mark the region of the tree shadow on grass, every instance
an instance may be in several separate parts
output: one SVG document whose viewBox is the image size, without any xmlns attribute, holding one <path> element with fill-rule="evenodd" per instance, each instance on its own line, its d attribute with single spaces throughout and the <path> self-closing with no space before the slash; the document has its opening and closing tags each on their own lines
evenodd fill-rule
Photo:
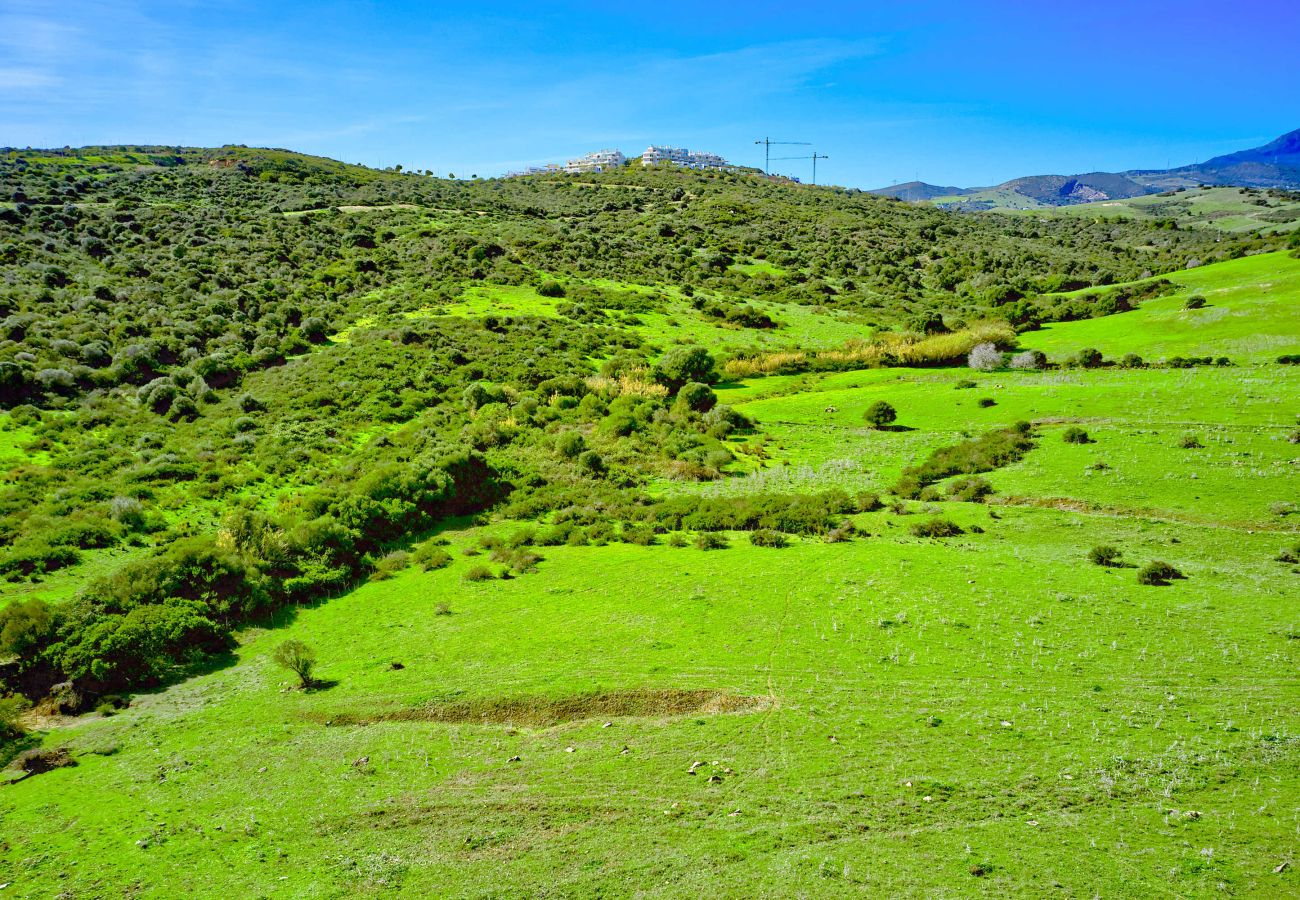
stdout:
<svg viewBox="0 0 1300 900">
<path fill-rule="evenodd" d="M 307 693 L 318 693 L 330 690 L 335 687 L 340 683 L 338 679 L 317 679 L 313 678 L 309 684 L 303 686 L 302 690 Z"/>
<path fill-rule="evenodd" d="M 917 428 L 910 426 L 894 424 L 875 427 L 873 425 L 873 430 L 884 432 L 904 433 L 918 430 Z"/>
</svg>

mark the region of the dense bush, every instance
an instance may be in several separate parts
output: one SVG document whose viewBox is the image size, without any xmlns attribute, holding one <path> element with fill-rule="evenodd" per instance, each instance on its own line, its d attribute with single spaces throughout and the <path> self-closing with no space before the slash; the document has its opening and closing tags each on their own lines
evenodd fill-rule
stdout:
<svg viewBox="0 0 1300 900">
<path fill-rule="evenodd" d="M 939 538 L 955 536 L 965 533 L 962 528 L 949 520 L 939 517 L 912 523 L 909 527 L 909 531 L 913 536 L 929 538 Z"/>
<path fill-rule="evenodd" d="M 1172 580 L 1186 578 L 1183 574 L 1169 563 L 1161 561 L 1153 561 L 1140 568 L 1137 574 L 1137 582 L 1142 585 L 1159 586 L 1168 585 Z"/>
<path fill-rule="evenodd" d="M 872 403 L 864 413 L 864 421 L 873 428 L 882 429 L 894 422 L 897 418 L 897 413 L 894 407 L 886 401 L 880 400 Z"/>
<path fill-rule="evenodd" d="M 1077 426 L 1068 426 L 1062 433 L 1062 440 L 1067 443 L 1076 444 L 1087 444 L 1092 442 L 1088 432 L 1082 428 Z"/>
<path fill-rule="evenodd" d="M 1089 561 L 1096 565 L 1106 567 L 1116 567 L 1121 565 L 1121 553 L 1116 547 L 1105 545 L 1099 545 L 1092 548 L 1088 554 Z"/>
<path fill-rule="evenodd" d="M 789 538 L 783 533 L 770 529 L 758 529 L 749 533 L 749 541 L 753 546 L 771 548 L 783 548 L 789 546 Z"/>
<path fill-rule="evenodd" d="M 726 537 L 722 534 L 714 532 L 700 532 L 696 537 L 694 542 L 696 547 L 701 550 L 705 550 L 726 549 L 729 545 Z"/>
<path fill-rule="evenodd" d="M 956 501 L 971 502 L 979 502 L 993 493 L 993 488 L 990 482 L 981 477 L 971 476 L 954 480 L 948 486 L 947 491 L 949 498 Z"/>
</svg>

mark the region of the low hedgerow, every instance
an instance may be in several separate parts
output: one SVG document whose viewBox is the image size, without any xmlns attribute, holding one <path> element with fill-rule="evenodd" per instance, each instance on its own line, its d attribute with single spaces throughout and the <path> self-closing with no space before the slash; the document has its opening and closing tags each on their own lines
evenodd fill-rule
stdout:
<svg viewBox="0 0 1300 900">
<path fill-rule="evenodd" d="M 975 438 L 935 450 L 919 465 L 905 468 L 893 491 L 900 496 L 911 499 L 918 498 L 926 487 L 952 475 L 988 472 L 1019 460 L 1033 446 L 1032 427 L 1025 421 L 1008 428 L 995 429 Z"/>
</svg>

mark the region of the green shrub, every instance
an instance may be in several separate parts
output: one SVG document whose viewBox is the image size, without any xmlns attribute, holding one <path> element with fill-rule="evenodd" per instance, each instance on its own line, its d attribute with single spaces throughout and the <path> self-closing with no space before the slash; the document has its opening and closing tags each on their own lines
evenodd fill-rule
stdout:
<svg viewBox="0 0 1300 900">
<path fill-rule="evenodd" d="M 556 436 L 555 443 L 556 450 L 560 455 L 571 459 L 577 457 L 586 450 L 586 441 L 581 433 L 572 430 L 562 432 Z"/>
<path fill-rule="evenodd" d="M 996 405 L 996 399 L 989 397 L 982 397 L 977 402 L 978 407 L 983 408 L 989 408 Z"/>
<path fill-rule="evenodd" d="M 422 544 L 412 553 L 410 561 L 426 572 L 444 568 L 452 562 L 452 555 L 443 547 L 437 545 L 430 540 Z"/>
<path fill-rule="evenodd" d="M 701 550 L 706 550 L 725 549 L 730 545 L 724 535 L 716 532 L 701 532 L 695 536 L 694 542 L 696 547 Z"/>
<path fill-rule="evenodd" d="M 1179 439 L 1178 446 L 1182 449 L 1202 449 L 1203 445 L 1197 436 L 1189 433 L 1184 435 Z"/>
<path fill-rule="evenodd" d="M 16 694 L 9 696 L 0 696 L 0 742 L 14 739 L 21 736 L 24 732 L 20 724 L 20 715 L 30 707 L 30 703 L 21 695 Z"/>
<path fill-rule="evenodd" d="M 1137 574 L 1137 582 L 1142 585 L 1161 586 L 1168 585 L 1172 580 L 1186 578 L 1183 574 L 1169 563 L 1157 560 L 1147 564 L 1140 569 Z"/>
<path fill-rule="evenodd" d="M 484 565 L 477 565 L 468 569 L 462 576 L 465 581 L 476 582 L 491 580 L 496 577 L 492 569 Z"/>
<path fill-rule="evenodd" d="M 301 641 L 294 639 L 290 639 L 279 644 L 272 653 L 272 660 L 279 666 L 288 670 L 298 677 L 302 687 L 309 687 L 314 683 L 313 674 L 316 664 L 316 655 L 313 649 Z"/>
<path fill-rule="evenodd" d="M 375 582 L 390 579 L 398 572 L 406 568 L 411 560 L 411 554 L 402 550 L 396 550 L 387 554 L 378 561 L 368 579 Z"/>
<path fill-rule="evenodd" d="M 1074 364 L 1083 368 L 1093 368 L 1103 366 L 1103 358 L 1101 353 L 1094 348 L 1084 348 L 1079 351 L 1074 358 Z"/>
<path fill-rule="evenodd" d="M 547 280 L 542 282 L 537 289 L 537 293 L 543 297 L 554 298 L 561 298 L 566 295 L 566 291 L 563 285 L 553 280 Z"/>
<path fill-rule="evenodd" d="M 80 555 L 75 547 L 65 546 L 53 546 L 44 539 L 31 539 L 16 544 L 0 557 L 0 575 L 19 578 L 48 573 L 76 564 L 80 561 Z"/>
<path fill-rule="evenodd" d="M 1121 359 L 1119 363 L 1121 368 L 1130 369 L 1136 369 L 1144 367 L 1145 363 L 1142 357 L 1135 353 L 1127 353 Z"/>
<path fill-rule="evenodd" d="M 1283 549 L 1276 558 L 1276 561 L 1285 563 L 1296 564 L 1300 564 L 1300 542 L 1291 547 Z"/>
<path fill-rule="evenodd" d="M 657 381 L 667 386 L 670 392 L 675 393 L 688 383 L 693 382 L 712 384 L 719 380 L 714 357 L 702 347 L 679 347 L 669 351 L 659 360 L 654 369 L 654 376 Z"/>
<path fill-rule="evenodd" d="M 977 385 L 975 381 L 967 379 L 961 379 L 954 384 L 954 388 L 959 390 L 964 389 L 974 389 Z"/>
<path fill-rule="evenodd" d="M 950 499 L 965 502 L 979 502 L 994 492 L 993 488 L 990 482 L 980 476 L 970 476 L 954 480 L 948 485 L 947 492 Z"/>
<path fill-rule="evenodd" d="M 858 492 L 854 497 L 854 501 L 855 511 L 864 513 L 877 511 L 883 508 L 884 505 L 878 493 L 867 491 Z"/>
<path fill-rule="evenodd" d="M 1086 430 L 1077 426 L 1069 426 L 1062 432 L 1062 440 L 1067 443 L 1074 444 L 1087 444 L 1092 442 Z"/>
<path fill-rule="evenodd" d="M 1187 298 L 1184 303 L 1184 309 L 1193 310 L 1204 308 L 1206 305 L 1206 299 L 1202 296 L 1194 295 Z"/>
<path fill-rule="evenodd" d="M 1089 561 L 1096 565 L 1106 567 L 1117 567 L 1121 565 L 1121 551 L 1113 546 L 1099 545 L 1092 548 L 1088 554 Z"/>
<path fill-rule="evenodd" d="M 876 429 L 882 429 L 894 422 L 897 418 L 897 413 L 894 407 L 886 401 L 880 400 L 873 403 L 865 410 L 863 418 L 867 424 Z"/>
<path fill-rule="evenodd" d="M 789 539 L 785 534 L 771 529 L 759 529 L 749 533 L 749 540 L 750 544 L 757 547 L 776 548 L 783 548 L 789 546 Z"/>
<path fill-rule="evenodd" d="M 947 519 L 940 517 L 934 517 L 929 519 L 911 524 L 908 529 L 913 536 L 928 538 L 939 538 L 955 536 L 965 533 L 961 527 Z"/>
</svg>

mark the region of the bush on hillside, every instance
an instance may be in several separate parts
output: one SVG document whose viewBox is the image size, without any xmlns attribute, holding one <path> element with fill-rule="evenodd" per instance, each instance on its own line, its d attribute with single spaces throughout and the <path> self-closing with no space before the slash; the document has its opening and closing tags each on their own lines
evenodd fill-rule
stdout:
<svg viewBox="0 0 1300 900">
<path fill-rule="evenodd" d="M 301 687 L 308 688 L 314 683 L 313 674 L 316 664 L 316 655 L 313 649 L 299 640 L 291 639 L 279 644 L 272 653 L 272 659 L 275 664 L 286 669 L 298 677 Z"/>
<path fill-rule="evenodd" d="M 415 549 L 415 553 L 411 553 L 411 561 L 426 572 L 431 572 L 438 568 L 445 568 L 451 564 L 451 554 L 445 549 L 431 541 L 426 541 Z"/>
<path fill-rule="evenodd" d="M 1140 569 L 1137 574 L 1137 582 L 1142 585 L 1157 586 L 1168 585 L 1172 580 L 1186 578 L 1181 572 L 1169 563 L 1157 560 L 1147 564 Z"/>
<path fill-rule="evenodd" d="M 782 548 L 789 546 L 789 538 L 783 533 L 770 529 L 758 529 L 749 533 L 749 542 L 755 547 Z"/>
<path fill-rule="evenodd" d="M 1068 426 L 1062 433 L 1062 439 L 1065 443 L 1076 444 L 1087 444 L 1092 442 L 1088 432 L 1082 428 L 1077 426 Z"/>
<path fill-rule="evenodd" d="M 479 582 L 495 579 L 495 574 L 492 569 L 484 565 L 477 565 L 468 569 L 462 576 L 463 580 L 470 582 Z"/>
<path fill-rule="evenodd" d="M 1117 567 L 1121 565 L 1121 551 L 1117 548 L 1107 545 L 1099 545 L 1092 548 L 1088 554 L 1089 561 L 1096 565 L 1106 567 Z"/>
<path fill-rule="evenodd" d="M 961 527 L 947 519 L 940 517 L 936 517 L 914 523 L 909 526 L 909 532 L 914 536 L 928 538 L 941 538 L 959 535 L 965 533 Z"/>
<path fill-rule="evenodd" d="M 971 476 L 954 480 L 948 485 L 947 492 L 950 499 L 963 502 L 980 502 L 994 492 L 992 484 L 987 480 L 978 476 Z"/>
<path fill-rule="evenodd" d="M 730 545 L 723 534 L 715 532 L 701 532 L 696 535 L 694 543 L 697 548 L 701 550 L 706 550 L 725 549 Z"/>
<path fill-rule="evenodd" d="M 864 413 L 864 420 L 867 424 L 876 429 L 882 429 L 894 422 L 897 418 L 897 413 L 894 407 L 886 401 L 880 400 L 872 403 Z"/>
<path fill-rule="evenodd" d="M 1031 425 L 1022 422 L 1010 428 L 995 429 L 978 437 L 935 450 L 921 464 L 905 468 L 893 491 L 902 498 L 917 499 L 926 487 L 952 475 L 988 472 L 1019 460 L 1034 445 L 1031 436 Z"/>
</svg>

